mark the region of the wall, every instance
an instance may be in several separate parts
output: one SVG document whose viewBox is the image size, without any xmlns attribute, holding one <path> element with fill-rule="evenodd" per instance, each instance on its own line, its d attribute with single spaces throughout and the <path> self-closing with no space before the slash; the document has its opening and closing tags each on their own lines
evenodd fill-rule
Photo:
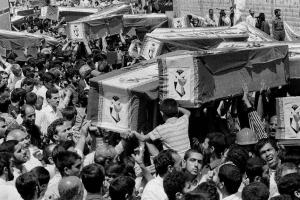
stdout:
<svg viewBox="0 0 300 200">
<path fill-rule="evenodd" d="M 4 29 L 9 30 L 11 29 L 10 18 L 10 12 L 8 0 L 0 0 L 0 29 Z"/>
<path fill-rule="evenodd" d="M 243 20 L 248 14 L 248 10 L 253 7 L 257 16 L 261 12 L 265 13 L 267 20 L 270 20 L 272 17 L 274 9 L 279 8 L 282 10 L 282 15 L 284 20 L 286 21 L 296 29 L 300 31 L 300 0 L 246 0 L 246 10 L 244 11 Z M 204 17 L 208 12 L 208 8 L 214 8 L 216 13 L 220 12 L 216 8 L 223 9 L 227 9 L 229 12 L 229 9 L 232 4 L 232 0 L 173 0 L 174 4 L 174 10 L 177 15 L 184 15 L 188 13 L 192 13 Z"/>
</svg>

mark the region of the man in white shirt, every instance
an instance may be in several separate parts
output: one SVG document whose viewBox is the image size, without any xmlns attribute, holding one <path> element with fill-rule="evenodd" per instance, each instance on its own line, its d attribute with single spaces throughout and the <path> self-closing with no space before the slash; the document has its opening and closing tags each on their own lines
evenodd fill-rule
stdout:
<svg viewBox="0 0 300 200">
<path fill-rule="evenodd" d="M 241 200 L 241 195 L 238 191 L 240 186 L 242 182 L 242 175 L 238 167 L 231 163 L 230 163 L 222 165 L 219 169 L 219 170 L 216 182 L 220 192 L 221 192 L 222 198 L 220 199 L 225 200 Z"/>
<path fill-rule="evenodd" d="M 160 152 L 157 156 L 154 161 L 155 168 L 157 173 L 157 177 L 149 181 L 145 187 L 145 188 L 142 195 L 142 200 L 167 200 L 168 198 L 164 190 L 163 184 L 163 180 L 166 175 L 174 170 L 180 170 L 181 157 L 173 150 L 169 149 L 168 150 L 164 150 Z"/>
<path fill-rule="evenodd" d="M 246 19 L 246 23 L 250 24 L 251 26 L 255 27 L 257 20 L 254 16 L 255 13 L 253 9 L 250 9 L 249 12 L 249 14 Z"/>
<path fill-rule="evenodd" d="M 0 155 L 0 199 L 7 200 L 20 200 L 22 199 L 15 187 L 9 183 L 8 182 L 8 181 L 12 181 L 14 177 L 13 175 L 12 162 L 12 156 L 8 153 L 1 152 Z"/>
<path fill-rule="evenodd" d="M 54 87 L 54 77 L 51 73 L 47 72 L 42 76 L 43 84 L 41 87 L 37 88 L 35 93 L 36 93 L 37 96 L 39 96 L 43 97 L 43 107 L 46 107 L 48 103 L 47 101 L 46 94 L 47 90 Z"/>
<path fill-rule="evenodd" d="M 60 99 L 59 92 L 56 88 L 53 87 L 53 88 L 47 90 L 46 94 L 47 104 L 45 107 L 43 107 L 36 117 L 36 125 L 40 128 L 43 135 L 47 134 L 47 129 L 50 124 L 57 119 L 61 118 L 62 116 L 61 112 L 57 109 L 57 107 L 59 104 Z"/>
<path fill-rule="evenodd" d="M 218 19 L 216 15 L 214 15 L 214 13 L 213 9 L 209 9 L 209 14 L 205 17 L 205 21 L 206 25 L 210 27 L 214 27 L 218 26 Z"/>
</svg>

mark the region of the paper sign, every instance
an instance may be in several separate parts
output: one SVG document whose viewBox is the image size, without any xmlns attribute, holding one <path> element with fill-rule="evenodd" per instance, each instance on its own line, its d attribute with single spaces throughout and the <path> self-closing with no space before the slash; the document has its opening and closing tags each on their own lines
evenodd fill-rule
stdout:
<svg viewBox="0 0 300 200">
<path fill-rule="evenodd" d="M 300 97 L 287 97 L 283 98 L 280 98 L 276 99 L 277 112 L 278 120 L 278 128 L 276 136 L 277 139 L 300 139 Z"/>
<path fill-rule="evenodd" d="M 187 19 L 186 17 L 183 17 L 179 18 L 173 18 L 173 24 L 172 24 L 174 28 L 184 28 L 188 27 L 187 23 Z"/>
<path fill-rule="evenodd" d="M 153 59 L 153 58 L 157 57 L 160 53 L 162 46 L 161 42 L 158 40 L 148 37 L 145 41 L 142 48 L 141 55 L 147 60 Z"/>
<path fill-rule="evenodd" d="M 193 79 L 193 64 L 194 66 L 193 57 L 191 56 L 176 56 L 178 57 L 174 57 L 168 58 L 166 59 L 166 63 L 168 74 L 168 82 L 167 84 L 168 98 L 172 98 L 176 100 L 190 100 L 194 98 L 193 95 L 193 85 L 192 87 Z"/>
<path fill-rule="evenodd" d="M 70 35 L 71 39 L 76 40 L 82 40 L 86 37 L 84 37 L 84 33 L 83 24 L 81 23 L 77 23 L 79 24 L 70 24 Z"/>
</svg>

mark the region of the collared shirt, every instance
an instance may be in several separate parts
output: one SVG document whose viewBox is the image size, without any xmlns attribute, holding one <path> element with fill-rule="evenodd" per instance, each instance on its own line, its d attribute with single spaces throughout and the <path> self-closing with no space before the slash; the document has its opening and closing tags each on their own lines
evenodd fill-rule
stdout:
<svg viewBox="0 0 300 200">
<path fill-rule="evenodd" d="M 164 190 L 163 185 L 163 178 L 162 178 L 159 176 L 157 176 L 157 177 L 149 181 L 145 187 L 145 188 L 142 195 L 141 200 L 167 200 L 168 198 Z"/>
<path fill-rule="evenodd" d="M 247 23 L 251 25 L 251 26 L 255 27 L 256 23 L 256 18 L 251 16 L 250 14 L 248 17 L 247 15 L 246 22 Z"/>
<path fill-rule="evenodd" d="M 57 109 L 56 113 L 53 108 L 49 105 L 45 106 L 47 107 L 42 108 L 42 109 L 38 114 L 36 117 L 36 122 L 35 122 L 38 127 L 40 127 L 42 134 L 46 135 L 47 133 L 47 129 L 50 124 L 57 119 L 61 118 L 62 116 L 62 115 Z"/>
<path fill-rule="evenodd" d="M 85 199 L 86 200 L 103 200 L 103 198 L 101 194 L 95 194 L 87 193 L 87 195 Z"/>
<path fill-rule="evenodd" d="M 15 187 L 4 180 L 0 178 L 0 199 L 3 200 L 22 200 L 22 199 L 17 190 Z"/>
<path fill-rule="evenodd" d="M 35 93 L 38 97 L 39 96 L 43 97 L 43 108 L 47 106 L 48 104 L 47 100 L 46 99 L 46 93 L 48 89 L 43 85 L 44 86 L 42 86 L 38 88 L 37 87 Z"/>
<path fill-rule="evenodd" d="M 59 172 L 57 172 L 57 174 L 51 179 L 50 180 L 46 191 L 44 197 L 45 200 L 52 200 L 57 199 L 61 196 L 59 196 L 58 185 L 60 181 L 62 178 Z"/>
<path fill-rule="evenodd" d="M 223 200 L 241 200 L 241 193 L 237 192 L 237 193 L 231 195 L 224 198 L 221 199 Z"/>
<path fill-rule="evenodd" d="M 185 152 L 190 149 L 190 143 L 188 133 L 189 122 L 189 118 L 186 114 L 181 117 L 177 118 L 176 117 L 170 118 L 163 124 L 157 127 L 152 131 L 148 134 L 153 141 L 159 139 L 162 141 L 164 149 L 173 149 L 178 152 L 181 157 L 183 157 Z"/>
</svg>

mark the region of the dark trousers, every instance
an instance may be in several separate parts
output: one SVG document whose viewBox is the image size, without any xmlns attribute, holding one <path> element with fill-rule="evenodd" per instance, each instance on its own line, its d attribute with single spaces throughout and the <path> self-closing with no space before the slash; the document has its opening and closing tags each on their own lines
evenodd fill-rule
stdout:
<svg viewBox="0 0 300 200">
<path fill-rule="evenodd" d="M 278 40 L 279 41 L 284 41 L 285 39 L 285 31 L 284 30 L 282 31 L 274 31 L 274 35 L 273 33 L 274 37 L 274 39 Z"/>
</svg>

